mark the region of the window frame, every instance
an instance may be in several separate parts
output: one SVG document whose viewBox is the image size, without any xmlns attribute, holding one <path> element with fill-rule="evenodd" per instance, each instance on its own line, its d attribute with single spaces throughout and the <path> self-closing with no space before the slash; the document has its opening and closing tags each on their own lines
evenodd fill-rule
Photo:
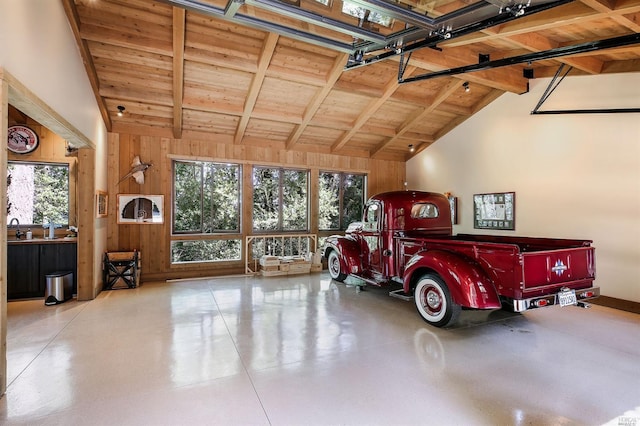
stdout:
<svg viewBox="0 0 640 426">
<path fill-rule="evenodd" d="M 71 163 L 62 161 L 46 161 L 30 160 L 24 161 L 13 159 L 7 159 L 7 176 L 9 173 L 9 166 L 13 165 L 24 166 L 52 166 L 65 167 L 67 170 L 67 195 L 66 200 L 67 204 L 66 211 L 66 223 L 59 223 L 55 222 L 56 224 L 66 228 L 73 224 L 76 218 L 72 208 L 73 201 L 72 197 L 75 190 L 75 186 L 72 178 L 73 168 Z M 18 226 L 23 227 L 29 227 L 34 228 L 43 226 L 42 223 L 22 223 Z M 10 214 L 7 214 L 7 225 L 14 216 Z"/>
<path fill-rule="evenodd" d="M 309 233 L 311 226 L 311 181 L 311 171 L 308 169 L 292 167 L 261 165 L 254 164 L 252 169 L 251 182 L 252 180 L 251 190 L 252 188 L 251 201 L 252 205 L 251 230 L 252 234 L 256 235 L 271 234 L 285 234 L 289 233 L 294 234 Z M 255 228 L 255 200 L 254 196 L 255 188 L 255 172 L 259 169 L 270 169 L 279 171 L 278 182 L 278 224 L 277 229 L 259 229 Z M 283 229 L 284 220 L 283 207 L 283 180 L 285 171 L 305 172 L 306 176 L 306 229 L 287 230 Z"/>
<path fill-rule="evenodd" d="M 344 192 L 344 183 L 347 175 L 356 176 L 362 176 L 363 180 L 362 185 L 362 210 L 361 215 L 367 207 L 367 185 L 368 175 L 365 173 L 358 173 L 339 171 L 323 170 L 319 170 L 318 177 L 318 182 L 323 174 L 339 174 L 339 201 L 338 224 L 338 228 L 321 228 L 319 218 L 318 221 L 318 232 L 327 232 L 346 231 L 350 223 L 344 223 L 344 207 L 345 201 Z M 318 202 L 320 198 L 321 185 L 319 183 L 318 188 Z M 318 204 L 318 219 L 320 216 L 320 207 Z M 362 215 L 361 217 L 357 220 L 362 220 Z"/>
<path fill-rule="evenodd" d="M 171 232 L 172 236 L 193 236 L 242 235 L 243 213 L 242 205 L 243 199 L 243 165 L 238 163 L 211 161 L 172 159 L 172 189 L 171 210 L 172 214 L 171 219 Z M 237 203 L 238 201 L 238 208 L 237 229 L 229 230 L 213 230 L 210 232 L 204 232 L 205 220 L 205 169 L 206 165 L 232 166 L 237 168 L 238 172 L 237 188 L 238 194 Z M 200 230 L 176 230 L 176 165 L 180 163 L 185 164 L 200 165 Z"/>
</svg>

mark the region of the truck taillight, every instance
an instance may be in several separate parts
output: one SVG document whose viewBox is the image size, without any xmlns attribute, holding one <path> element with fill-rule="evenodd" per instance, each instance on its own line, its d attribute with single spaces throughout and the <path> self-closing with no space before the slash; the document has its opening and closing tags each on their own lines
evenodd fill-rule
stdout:
<svg viewBox="0 0 640 426">
<path fill-rule="evenodd" d="M 589 298 L 594 296 L 594 292 L 592 291 L 588 291 L 580 294 L 580 298 Z"/>
<path fill-rule="evenodd" d="M 548 301 L 545 299 L 540 299 L 533 302 L 534 306 L 539 307 L 543 307 L 548 305 Z"/>
</svg>

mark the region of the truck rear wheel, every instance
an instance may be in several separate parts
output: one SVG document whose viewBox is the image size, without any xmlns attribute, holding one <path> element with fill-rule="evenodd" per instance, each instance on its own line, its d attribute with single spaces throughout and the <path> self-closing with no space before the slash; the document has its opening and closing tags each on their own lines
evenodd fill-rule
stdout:
<svg viewBox="0 0 640 426">
<path fill-rule="evenodd" d="M 419 279 L 415 289 L 414 298 L 417 310 L 423 319 L 430 324 L 440 328 L 455 323 L 461 311 L 461 307 L 453 301 L 449 289 L 441 278 L 435 274 L 426 274 Z"/>
<path fill-rule="evenodd" d="M 342 272 L 341 268 L 341 264 L 339 256 L 336 250 L 332 250 L 328 257 L 328 268 L 331 278 L 337 281 L 342 282 L 346 279 L 347 275 Z"/>
</svg>

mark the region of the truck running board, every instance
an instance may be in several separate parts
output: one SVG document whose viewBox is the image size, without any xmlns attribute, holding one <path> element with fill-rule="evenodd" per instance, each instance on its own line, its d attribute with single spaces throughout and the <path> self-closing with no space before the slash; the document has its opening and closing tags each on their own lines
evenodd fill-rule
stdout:
<svg viewBox="0 0 640 426">
<path fill-rule="evenodd" d="M 414 298 L 414 296 L 410 294 L 406 294 L 403 289 L 397 289 L 399 290 L 394 290 L 389 292 L 389 296 L 400 299 L 406 301 L 412 301 Z"/>
</svg>

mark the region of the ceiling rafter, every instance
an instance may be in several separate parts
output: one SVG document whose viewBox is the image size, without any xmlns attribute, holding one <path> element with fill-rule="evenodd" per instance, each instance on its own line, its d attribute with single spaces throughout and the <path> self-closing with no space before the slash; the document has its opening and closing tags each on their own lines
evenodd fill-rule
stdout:
<svg viewBox="0 0 640 426">
<path fill-rule="evenodd" d="M 87 75 L 94 93 L 95 98 L 107 131 L 111 131 L 112 123 L 105 101 L 100 94 L 100 84 L 98 75 L 96 71 L 91 53 L 87 45 L 87 41 L 83 39 L 80 29 L 80 21 L 75 4 L 73 0 L 62 0 L 63 7 L 73 33 L 83 61 Z"/>
<path fill-rule="evenodd" d="M 268 33 L 265 39 L 258 63 L 258 68 L 254 76 L 245 101 L 244 110 L 237 127 L 233 143 L 238 144 L 242 143 L 246 129 L 257 100 L 261 88 L 263 84 L 267 69 L 275 51 L 279 37 L 279 35 L 274 33 Z"/>
<path fill-rule="evenodd" d="M 182 137 L 182 117 L 183 105 L 184 83 L 184 63 L 186 10 L 174 7 L 173 10 L 173 134 L 174 138 L 179 139 Z"/>
<path fill-rule="evenodd" d="M 611 1 L 613 2 L 598 0 L 579 0 L 583 3 L 600 13 L 606 13 L 615 21 L 619 24 L 626 27 L 630 30 L 636 32 L 640 32 L 640 21 L 633 13 L 638 13 L 638 9 L 634 12 L 630 12 L 623 8 L 624 12 L 618 13 L 616 10 L 616 1 Z"/>
<path fill-rule="evenodd" d="M 521 71 L 517 69 L 512 69 L 504 68 L 502 69 L 494 69 L 489 72 L 479 72 L 463 77 L 468 81 L 497 89 L 519 94 L 526 92 L 528 88 L 527 81 L 522 75 Z M 470 53 L 464 57 L 458 56 L 449 52 L 428 49 L 413 53 L 410 64 L 431 72 L 441 71 L 467 64 L 477 58 Z"/>
<path fill-rule="evenodd" d="M 357 133 L 358 133 L 363 126 L 383 105 L 397 90 L 400 86 L 398 79 L 394 76 L 389 80 L 384 89 L 382 95 L 372 100 L 363 110 L 352 125 L 351 129 L 344 133 L 343 136 L 334 143 L 331 148 L 331 152 L 335 152 L 338 151 L 347 144 L 350 139 Z M 406 75 L 410 75 L 418 68 L 414 66 L 407 66 L 404 72 Z"/>
<path fill-rule="evenodd" d="M 519 46 L 532 52 L 540 52 L 558 48 L 559 44 L 549 39 L 538 34 L 520 34 L 508 37 L 510 41 Z M 601 72 L 604 64 L 603 61 L 590 57 L 584 57 L 580 58 L 574 57 L 568 57 L 564 58 L 559 58 L 560 61 L 575 68 L 579 69 L 589 74 L 597 74 Z"/>
<path fill-rule="evenodd" d="M 459 79 L 451 78 L 440 90 L 433 99 L 431 105 L 425 108 L 422 108 L 398 128 L 394 137 L 390 138 L 377 146 L 370 152 L 370 158 L 376 158 L 382 150 L 394 143 L 405 133 L 431 113 L 450 96 L 455 92 L 461 88 Z"/>
<path fill-rule="evenodd" d="M 340 77 L 347 62 L 348 58 L 348 54 L 339 54 L 336 58 L 331 69 L 328 74 L 325 85 L 317 91 L 315 95 L 305 110 L 302 120 L 296 127 L 287 140 L 285 144 L 287 149 L 291 149 L 297 142 L 315 115 L 317 111 L 331 91 Z"/>
</svg>

